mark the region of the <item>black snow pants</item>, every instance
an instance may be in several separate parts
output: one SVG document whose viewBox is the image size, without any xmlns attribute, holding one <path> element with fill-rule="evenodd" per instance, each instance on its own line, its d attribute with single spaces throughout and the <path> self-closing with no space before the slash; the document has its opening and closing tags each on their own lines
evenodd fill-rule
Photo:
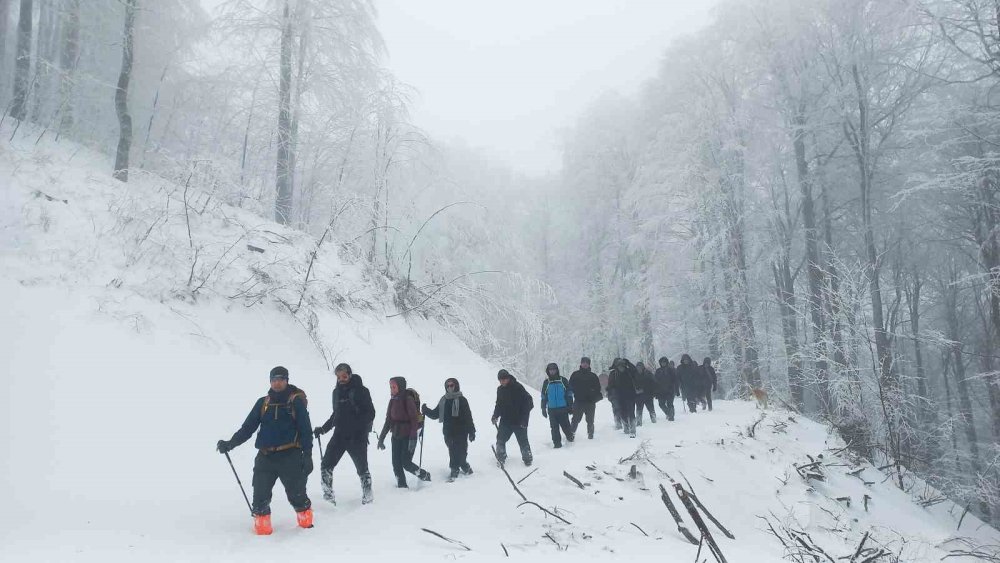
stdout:
<svg viewBox="0 0 1000 563">
<path fill-rule="evenodd" d="M 398 481 L 405 483 L 405 471 L 409 472 L 415 475 L 419 474 L 419 467 L 412 461 L 414 454 L 409 452 L 409 444 L 410 438 L 407 436 L 393 436 L 391 439 L 391 454 L 393 471 Z"/>
<path fill-rule="evenodd" d="M 661 409 L 667 417 L 668 421 L 673 421 L 675 416 L 674 399 L 675 395 L 671 395 L 668 397 L 664 397 L 662 396 L 658 398 L 658 403 Z"/>
<path fill-rule="evenodd" d="M 560 407 L 558 408 L 551 408 L 547 411 L 551 432 L 551 436 L 555 447 L 561 447 L 562 443 L 561 429 L 568 441 L 574 441 L 574 433 L 570 421 L 570 411 L 568 407 Z"/>
<path fill-rule="evenodd" d="M 363 484 L 367 479 L 370 483 L 370 476 L 367 455 L 368 446 L 366 437 L 351 439 L 334 435 L 328 444 L 321 461 L 321 480 L 324 493 L 327 497 L 332 497 L 332 478 L 333 470 L 340 461 L 345 453 L 349 455 L 353 462 L 359 477 Z"/>
<path fill-rule="evenodd" d="M 593 438 L 594 430 L 594 420 L 596 407 L 596 403 L 592 402 L 586 402 L 577 400 L 574 404 L 573 409 L 573 414 L 571 424 L 573 433 L 575 434 L 581 421 L 585 416 L 588 436 Z"/>
<path fill-rule="evenodd" d="M 505 461 L 507 456 L 506 451 L 506 444 L 512 435 L 516 437 L 520 450 L 523 462 L 527 465 L 532 464 L 533 456 L 531 450 L 526 427 L 510 425 L 501 422 L 498 427 L 496 450 L 501 463 Z"/>
<path fill-rule="evenodd" d="M 464 433 L 450 436 L 445 434 L 445 441 L 449 454 L 449 466 L 451 470 L 455 471 L 468 466 L 467 459 L 469 443 L 468 440 L 468 435 Z"/>
<path fill-rule="evenodd" d="M 616 428 L 619 422 L 622 429 L 625 434 L 634 434 L 636 427 L 636 419 L 635 415 L 636 409 L 635 400 L 626 400 L 616 399 L 618 418 L 616 422 Z"/>
<path fill-rule="evenodd" d="M 644 409 L 648 411 L 652 422 L 656 423 L 656 415 L 654 405 L 654 399 L 652 395 L 645 393 L 637 396 L 636 405 L 636 418 L 638 426 L 642 424 L 643 413 Z"/>
<path fill-rule="evenodd" d="M 255 459 L 252 481 L 253 493 L 252 511 L 254 515 L 270 515 L 270 505 L 274 484 L 280 479 L 289 502 L 297 513 L 311 508 L 311 502 L 306 493 L 307 479 L 313 468 L 311 457 L 305 455 L 299 447 L 266 454 L 260 451 Z"/>
</svg>

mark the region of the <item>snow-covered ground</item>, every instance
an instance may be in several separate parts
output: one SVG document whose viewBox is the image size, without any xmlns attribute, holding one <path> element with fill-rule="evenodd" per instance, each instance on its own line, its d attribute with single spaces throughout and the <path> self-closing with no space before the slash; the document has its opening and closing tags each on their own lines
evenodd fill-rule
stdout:
<svg viewBox="0 0 1000 563">
<path fill-rule="evenodd" d="M 505 559 L 504 546 L 512 560 L 694 560 L 698 547 L 684 540 L 660 499 L 659 485 L 686 478 L 707 508 L 736 536 L 733 541 L 708 524 L 729 562 L 781 561 L 785 550 L 768 526 L 804 531 L 833 558 L 853 555 L 866 532 L 868 547 L 883 546 L 906 561 L 938 561 L 961 535 L 997 545 L 1000 535 L 969 514 L 956 532 L 962 509 L 947 501 L 925 509 L 913 502 L 925 490 L 898 491 L 879 471 L 832 455 L 841 445 L 822 425 L 772 409 L 749 438 L 747 434 L 761 412 L 750 403 L 717 401 L 714 413 L 678 414 L 678 421 L 643 425 L 636 440 L 613 431 L 608 402 L 599 405 L 597 437 L 553 450 L 546 422 L 535 409 L 530 430 L 537 470 L 519 485 L 526 496 L 572 523 L 566 524 L 524 505 L 492 459 L 490 422 L 498 370 L 431 321 L 384 318 L 389 305 L 381 281 L 338 259 L 334 250 L 323 251 L 304 303 L 312 313 L 293 316 L 278 300 L 295 304 L 308 261 L 309 239 L 227 205 L 199 206 L 189 239 L 180 187 L 148 176 L 123 186 L 107 178 L 107 161 L 69 144 L 35 143 L 33 135 L 15 144 L 0 143 L 0 368 L 8 406 L 0 431 L 6 454 L 0 469 L 0 559 L 7 561 L 177 561 L 459 559 L 472 561 Z M 314 422 L 329 416 L 330 364 L 348 361 L 371 388 L 381 424 L 390 376 L 403 375 L 433 406 L 447 377 L 458 377 L 471 404 L 480 435 L 469 451 L 475 474 L 446 484 L 447 456 L 437 423 L 429 420 L 422 458 L 434 481 L 395 490 L 388 453 L 369 448 L 376 503 L 361 507 L 358 480 L 347 457 L 335 473 L 338 506 L 324 504 L 315 472 L 309 481 L 316 527 L 300 530 L 278 485 L 273 503 L 275 534 L 254 537 L 247 509 L 225 458 L 214 451 L 215 441 L 232 435 L 257 397 L 267 392 L 267 372 L 277 363 L 289 367 L 292 382 L 308 392 Z M 231 454 L 244 484 L 249 487 L 254 450 L 249 442 Z M 826 481 L 805 481 L 792 468 L 822 454 Z M 515 481 L 528 476 L 511 441 L 508 468 Z M 641 445 L 647 454 L 637 461 L 638 478 L 630 478 L 631 456 Z M 469 552 L 420 530 L 430 529 L 468 545 Z M 671 495 L 689 529 L 698 533 L 676 496 Z M 585 483 L 583 491 L 563 475 L 564 470 Z M 264 248 L 264 254 L 245 249 L 247 240 Z M 201 248 L 192 269 L 193 247 Z"/>
</svg>

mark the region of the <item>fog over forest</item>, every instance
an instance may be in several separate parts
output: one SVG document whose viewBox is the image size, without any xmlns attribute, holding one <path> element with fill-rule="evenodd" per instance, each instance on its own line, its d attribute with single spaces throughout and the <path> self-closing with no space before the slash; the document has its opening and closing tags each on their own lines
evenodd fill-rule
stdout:
<svg viewBox="0 0 1000 563">
<path fill-rule="evenodd" d="M 365 283 L 394 304 L 377 316 L 432 319 L 459 336 L 473 351 L 528 381 L 542 380 L 548 361 L 570 368 L 588 355 L 599 372 L 621 356 L 656 367 L 660 358 L 711 358 L 719 375 L 718 396 L 741 400 L 764 388 L 775 404 L 832 426 L 855 454 L 883 468 L 900 490 L 914 474 L 992 525 L 1000 524 L 1000 27 L 998 0 L 799 0 L 475 2 L 440 0 L 0 0 L 0 103 L 12 135 L 73 142 L 108 156 L 107 174 L 126 186 L 137 178 L 162 178 L 299 232 L 365 272 Z M 206 258 L 191 238 L 193 263 Z"/>
</svg>

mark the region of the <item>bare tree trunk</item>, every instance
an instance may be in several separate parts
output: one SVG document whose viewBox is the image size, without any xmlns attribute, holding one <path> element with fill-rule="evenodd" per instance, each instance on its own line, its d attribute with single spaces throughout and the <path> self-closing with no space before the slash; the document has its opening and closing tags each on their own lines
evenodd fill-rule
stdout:
<svg viewBox="0 0 1000 563">
<path fill-rule="evenodd" d="M 995 196 L 998 180 L 991 172 L 981 179 L 978 186 L 974 218 L 974 236 L 980 250 L 979 255 L 980 266 L 988 275 L 989 311 L 990 326 L 988 331 L 993 339 L 996 349 L 1000 343 L 1000 242 L 998 232 L 1000 228 L 1000 210 Z M 1000 442 L 1000 377 L 991 372 L 985 377 L 991 408 L 991 423 L 994 439 Z"/>
<path fill-rule="evenodd" d="M 276 188 L 275 221 L 286 226 L 291 220 L 292 203 L 291 162 L 291 117 L 290 113 L 292 69 L 292 54 L 293 30 L 290 6 L 290 0 L 285 0 L 283 11 L 280 50 L 279 109 L 278 116 L 278 143 L 276 169 Z"/>
<path fill-rule="evenodd" d="M 60 59 L 62 74 L 60 85 L 60 98 L 61 114 L 60 131 L 69 132 L 74 126 L 74 106 L 73 99 L 76 77 L 76 72 L 80 55 L 80 7 L 81 0 L 65 0 L 63 32 L 63 41 Z"/>
<path fill-rule="evenodd" d="M 124 182 L 128 182 L 129 170 L 129 160 L 132 137 L 132 120 L 128 107 L 128 95 L 133 63 L 133 46 L 135 14 L 138 0 L 125 0 L 125 12 L 122 51 L 122 63 L 115 96 L 115 105 L 120 127 L 120 135 L 118 144 L 114 169 L 114 177 Z"/>
<path fill-rule="evenodd" d="M 923 285 L 923 281 L 918 270 L 914 268 L 912 275 L 912 284 L 907 287 L 906 295 L 910 318 L 911 333 L 914 341 L 914 356 L 916 373 L 917 393 L 920 404 L 917 410 L 917 419 L 922 427 L 932 423 L 937 420 L 934 411 L 930 406 L 930 400 L 927 383 L 926 370 L 924 363 L 920 329 L 920 316 L 921 292 Z"/>
<path fill-rule="evenodd" d="M 31 60 L 32 18 L 33 4 L 32 0 L 20 0 L 20 6 L 17 39 L 13 96 L 11 108 L 11 116 L 22 122 L 26 116 Z"/>
<path fill-rule="evenodd" d="M 794 282 L 792 278 L 788 255 L 783 255 L 778 262 L 772 265 L 772 271 L 775 283 L 775 290 L 781 314 L 782 329 L 787 365 L 787 377 L 792 400 L 795 407 L 802 413 L 804 409 L 804 389 L 801 360 L 799 353 L 797 318 L 795 307 Z"/>
<path fill-rule="evenodd" d="M 294 85 L 294 94 L 292 102 L 292 116 L 290 129 L 289 150 L 289 184 L 291 193 L 295 194 L 295 185 L 296 171 L 298 167 L 298 153 L 299 127 L 301 112 L 301 98 L 304 81 L 305 63 L 309 39 L 308 28 L 304 23 L 299 40 L 299 45 L 296 75 Z M 297 22 L 305 22 L 309 15 L 302 11 L 306 4 L 300 2 Z M 296 213 L 297 217 L 301 215 Z"/>
<path fill-rule="evenodd" d="M 53 3 L 56 0 L 37 0 L 39 8 L 38 30 L 36 36 L 35 60 L 36 64 L 35 78 L 33 90 L 34 104 L 32 111 L 32 121 L 38 123 L 42 122 L 42 112 L 49 100 L 49 85 L 51 74 L 51 68 L 54 63 L 54 55 L 52 47 L 57 25 Z"/>
<path fill-rule="evenodd" d="M 6 56 L 7 56 L 6 46 L 8 37 L 9 18 L 10 10 L 10 0 L 0 0 L 0 76 L 7 76 Z"/>
</svg>

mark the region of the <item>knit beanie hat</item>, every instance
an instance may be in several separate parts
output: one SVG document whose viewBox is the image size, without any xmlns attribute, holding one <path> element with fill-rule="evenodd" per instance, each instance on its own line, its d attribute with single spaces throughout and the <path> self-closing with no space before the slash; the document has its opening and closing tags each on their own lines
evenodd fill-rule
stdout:
<svg viewBox="0 0 1000 563">
<path fill-rule="evenodd" d="M 290 375 L 286 367 L 280 366 L 275 366 L 270 372 L 269 376 L 270 380 L 280 379 L 288 379 Z"/>
</svg>

